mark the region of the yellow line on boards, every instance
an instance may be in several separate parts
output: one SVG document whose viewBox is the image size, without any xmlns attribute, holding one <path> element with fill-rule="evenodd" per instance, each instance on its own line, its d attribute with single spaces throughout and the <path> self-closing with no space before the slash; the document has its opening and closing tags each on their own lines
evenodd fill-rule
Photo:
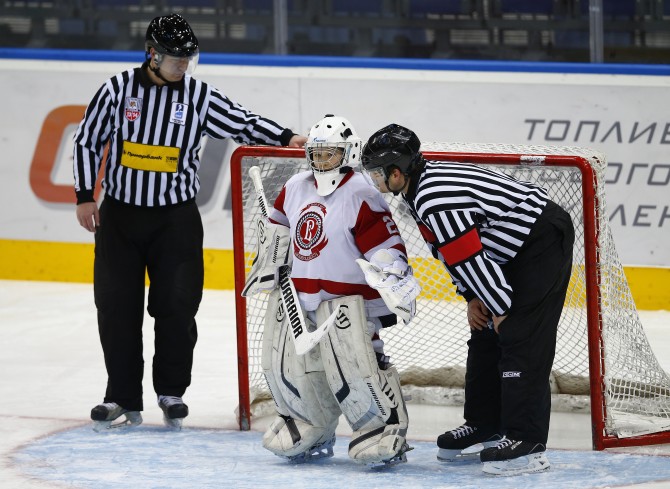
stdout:
<svg viewBox="0 0 670 489">
<path fill-rule="evenodd" d="M 93 283 L 94 244 L 90 244 L 9 240 L 0 240 L 0 279 Z M 214 289 L 234 289 L 233 256 L 233 250 L 219 250 L 205 249 L 204 253 L 205 275 L 205 288 Z"/>
<path fill-rule="evenodd" d="M 46 242 L 22 240 L 0 240 L 0 279 L 92 283 L 94 250 L 93 244 Z M 637 308 L 647 310 L 670 310 L 670 268 L 634 267 L 625 267 L 624 270 Z M 234 290 L 233 250 L 204 249 L 205 288 L 211 289 Z M 415 270 L 424 276 L 443 272 L 435 268 L 438 264 L 422 263 L 412 260 Z M 454 299 L 454 294 L 450 291 L 445 291 L 445 296 L 438 299 Z"/>
</svg>

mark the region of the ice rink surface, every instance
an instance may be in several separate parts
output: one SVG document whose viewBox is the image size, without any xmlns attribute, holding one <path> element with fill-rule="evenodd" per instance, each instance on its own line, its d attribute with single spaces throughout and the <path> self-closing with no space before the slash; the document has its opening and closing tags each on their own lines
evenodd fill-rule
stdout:
<svg viewBox="0 0 670 489">
<path fill-rule="evenodd" d="M 196 349 L 192 385 L 184 396 L 191 413 L 180 433 L 164 429 L 151 384 L 151 360 L 153 353 L 152 318 L 146 317 L 144 335 L 145 339 L 144 424 L 131 432 L 98 434 L 90 429 L 89 410 L 103 398 L 106 378 L 98 337 L 92 285 L 11 281 L 0 282 L 0 488 L 17 489 L 129 487 L 133 489 L 282 487 L 318 489 L 346 486 L 350 488 L 537 488 L 670 488 L 670 447 L 666 445 L 602 452 L 590 451 L 590 415 L 553 413 L 548 448 L 552 469 L 547 473 L 505 478 L 485 476 L 477 465 L 451 465 L 436 461 L 435 436 L 462 423 L 462 407 L 409 405 L 410 425 L 408 437 L 414 450 L 408 453 L 408 463 L 381 469 L 371 469 L 353 464 L 345 454 L 350 429 L 341 422 L 334 457 L 306 465 L 290 465 L 266 451 L 260 446 L 261 432 L 270 420 L 266 418 L 252 420 L 252 432 L 238 432 L 234 410 L 237 405 L 237 383 L 233 292 L 206 290 L 198 317 L 199 339 Z M 670 370 L 670 312 L 643 312 L 639 314 L 656 356 L 665 370 Z"/>
</svg>

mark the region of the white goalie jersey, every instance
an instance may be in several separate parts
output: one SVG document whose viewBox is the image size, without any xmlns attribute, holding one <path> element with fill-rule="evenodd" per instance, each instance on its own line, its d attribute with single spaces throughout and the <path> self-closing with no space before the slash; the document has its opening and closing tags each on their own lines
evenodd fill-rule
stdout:
<svg viewBox="0 0 670 489">
<path fill-rule="evenodd" d="M 294 176 L 287 181 L 276 200 L 269 216 L 271 221 L 290 228 L 293 259 L 291 275 L 301 302 L 306 311 L 315 311 L 321 302 L 343 296 L 360 295 L 364 298 L 366 315 L 371 318 L 391 314 L 378 292 L 367 284 L 364 273 L 354 260 L 361 258 L 368 260 L 377 250 L 394 248 L 406 256 L 406 249 L 388 205 L 382 196 L 362 173 L 350 171 L 341 182 L 336 192 L 326 196 L 317 195 L 315 178 L 310 170 Z"/>
</svg>

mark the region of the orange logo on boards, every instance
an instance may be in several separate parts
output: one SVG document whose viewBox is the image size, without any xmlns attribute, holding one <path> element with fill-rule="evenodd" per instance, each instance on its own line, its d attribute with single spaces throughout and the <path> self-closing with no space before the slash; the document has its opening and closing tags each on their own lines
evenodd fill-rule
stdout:
<svg viewBox="0 0 670 489">
<path fill-rule="evenodd" d="M 71 105 L 58 107 L 50 112 L 46 117 L 40 132 L 31 164 L 29 178 L 31 189 L 38 198 L 48 202 L 74 204 L 76 200 L 73 184 L 57 184 L 52 181 L 52 177 L 56 163 L 64 133 L 71 125 L 80 123 L 86 109 L 84 105 Z M 100 191 L 100 178 L 95 190 L 96 199 Z M 106 161 L 106 149 L 102 161 Z M 72 146 L 67 149 L 71 151 Z M 101 172 L 104 170 L 101 165 Z"/>
</svg>

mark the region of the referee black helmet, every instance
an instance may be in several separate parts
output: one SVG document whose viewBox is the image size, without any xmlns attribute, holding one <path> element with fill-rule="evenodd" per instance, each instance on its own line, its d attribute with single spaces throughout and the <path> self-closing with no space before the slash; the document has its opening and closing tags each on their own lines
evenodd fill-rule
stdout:
<svg viewBox="0 0 670 489">
<path fill-rule="evenodd" d="M 391 124 L 374 133 L 363 147 L 361 162 L 366 170 L 382 169 L 387 178 L 392 167 L 397 167 L 403 174 L 409 174 L 420 164 L 423 158 L 420 152 L 420 140 L 413 131 L 397 124 Z"/>
<path fill-rule="evenodd" d="M 171 15 L 156 17 L 150 23 L 146 32 L 145 45 L 146 52 L 150 53 L 151 46 L 160 54 L 183 58 L 193 56 L 198 53 L 198 41 L 192 29 L 185 19 L 180 14 L 171 14 Z"/>
</svg>

